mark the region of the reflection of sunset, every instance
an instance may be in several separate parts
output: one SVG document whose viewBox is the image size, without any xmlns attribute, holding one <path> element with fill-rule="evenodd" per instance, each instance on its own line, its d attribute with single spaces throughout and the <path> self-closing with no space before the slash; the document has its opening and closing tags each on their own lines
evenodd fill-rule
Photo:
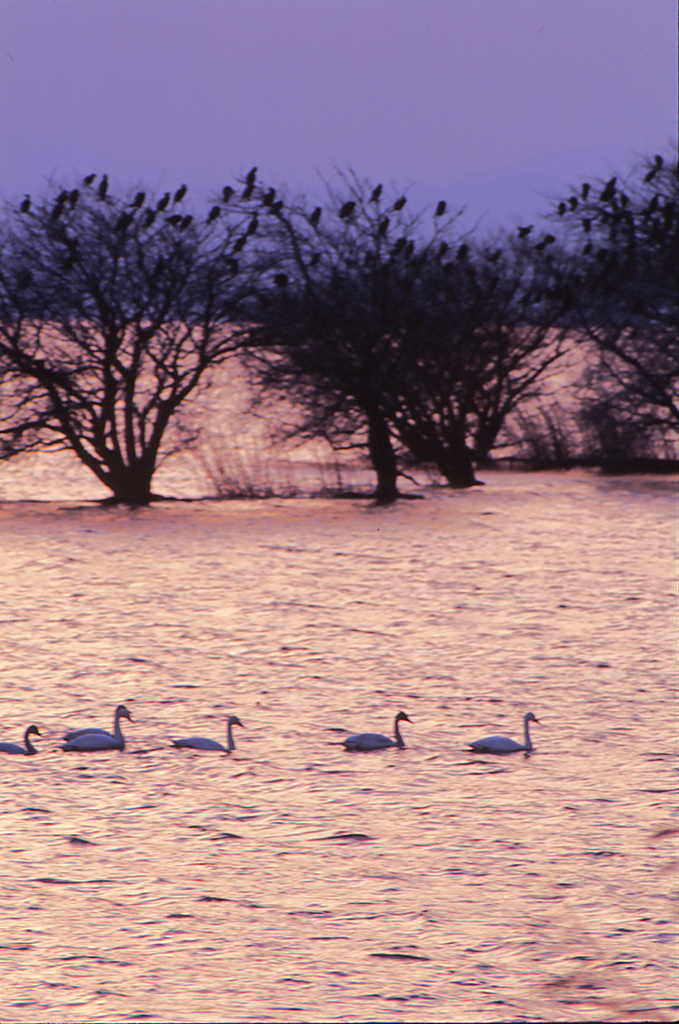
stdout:
<svg viewBox="0 0 679 1024">
<path fill-rule="evenodd" d="M 0 944 L 9 985 L 4 1014 L 11 1020 L 182 1020 L 325 1019 L 389 1019 L 443 1021 L 612 1017 L 672 1019 L 674 949 L 666 867 L 672 855 L 675 738 L 674 578 L 667 555 L 674 547 L 675 487 L 661 478 L 609 479 L 579 473 L 486 474 L 487 487 L 459 494 L 429 491 L 423 499 L 380 510 L 358 502 L 310 500 L 168 504 L 132 511 L 56 502 L 0 504 L 2 740 L 15 740 L 33 720 L 43 735 L 35 758 L 4 757 L 5 882 Z M 67 728 L 109 725 L 119 702 L 131 710 L 125 751 L 63 754 L 58 747 Z M 543 723 L 533 732 L 535 754 L 500 757 L 467 754 L 467 741 L 496 732 L 518 737 L 527 709 Z M 405 749 L 348 755 L 340 741 L 365 727 L 388 733 L 399 708 L 410 714 Z M 170 749 L 171 738 L 195 734 L 223 740 L 227 714 L 243 720 L 234 753 Z"/>
</svg>

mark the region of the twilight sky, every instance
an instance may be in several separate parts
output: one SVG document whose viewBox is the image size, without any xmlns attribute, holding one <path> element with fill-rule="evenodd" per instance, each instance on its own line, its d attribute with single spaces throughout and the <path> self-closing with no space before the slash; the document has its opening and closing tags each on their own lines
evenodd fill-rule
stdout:
<svg viewBox="0 0 679 1024">
<path fill-rule="evenodd" d="M 677 13 L 675 0 L 0 0 L 0 199 L 42 192 L 49 177 L 70 182 L 94 170 L 127 187 L 175 188 L 184 181 L 201 201 L 256 163 L 264 180 L 311 192 L 337 167 L 354 169 L 361 177 L 405 187 L 420 205 L 445 197 L 454 208 L 467 203 L 469 218 L 508 225 L 547 209 L 550 200 L 570 184 L 628 170 L 636 155 L 667 151 L 677 136 Z"/>
</svg>

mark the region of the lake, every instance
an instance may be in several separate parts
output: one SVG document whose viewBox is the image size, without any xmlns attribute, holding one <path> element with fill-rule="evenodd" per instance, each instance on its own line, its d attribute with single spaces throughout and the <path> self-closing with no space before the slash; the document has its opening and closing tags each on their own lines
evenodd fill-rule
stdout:
<svg viewBox="0 0 679 1024">
<path fill-rule="evenodd" d="M 96 481 L 38 476 L 5 465 L 0 476 L 0 589 L 2 710 L 0 740 L 18 742 L 31 722 L 41 730 L 36 757 L 2 756 L 3 893 L 0 932 L 4 1022 L 66 1021 L 670 1021 L 677 1017 L 677 825 L 676 480 L 658 477 L 604 477 L 587 473 L 479 473 L 487 485 L 463 493 L 423 486 L 412 499 L 382 509 L 357 500 L 166 501 L 144 509 L 98 508 Z M 109 724 L 120 701 L 130 709 L 125 752 L 63 753 L 59 744 L 66 728 Z M 467 742 L 497 732 L 521 739 L 525 712 L 534 712 L 533 753 L 501 757 L 469 753 Z M 406 710 L 405 748 L 349 754 L 340 743 L 350 732 L 391 730 L 397 710 Z M 232 755 L 171 748 L 171 738 L 198 734 L 225 742 L 225 718 L 233 712 L 243 720 Z"/>
</svg>

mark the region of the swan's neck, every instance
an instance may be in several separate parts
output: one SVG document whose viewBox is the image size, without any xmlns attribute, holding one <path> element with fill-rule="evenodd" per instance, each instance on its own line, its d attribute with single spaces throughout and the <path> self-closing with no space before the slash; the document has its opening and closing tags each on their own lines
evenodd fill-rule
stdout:
<svg viewBox="0 0 679 1024">
<path fill-rule="evenodd" d="M 235 749 L 235 744 L 232 731 L 233 723 L 228 722 L 227 727 L 227 752 L 229 753 Z"/>
<path fill-rule="evenodd" d="M 400 723 L 398 717 L 395 720 L 395 725 L 394 729 L 397 746 L 400 748 L 404 748 L 404 742 L 400 730 Z"/>
<path fill-rule="evenodd" d="M 524 745 L 526 750 L 529 751 L 533 750 L 529 729 L 529 721 L 527 717 L 524 722 Z"/>
<path fill-rule="evenodd" d="M 25 746 L 27 754 L 32 755 L 38 753 L 31 741 L 31 736 L 27 731 L 24 737 Z"/>
<path fill-rule="evenodd" d="M 123 738 L 124 739 L 120 722 L 120 717 L 117 713 L 114 720 L 114 726 L 113 735 L 117 742 L 123 742 Z"/>
</svg>

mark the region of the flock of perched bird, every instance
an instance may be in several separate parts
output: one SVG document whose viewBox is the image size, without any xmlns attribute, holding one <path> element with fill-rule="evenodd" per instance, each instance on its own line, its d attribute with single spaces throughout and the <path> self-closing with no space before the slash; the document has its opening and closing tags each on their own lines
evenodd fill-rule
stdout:
<svg viewBox="0 0 679 1024">
<path fill-rule="evenodd" d="M 67 732 L 64 736 L 63 751 L 73 751 L 85 753 L 112 750 L 125 750 L 125 740 L 121 727 L 121 719 L 133 720 L 127 706 L 120 704 L 115 710 L 113 728 L 110 733 L 101 728 L 89 727 Z M 401 749 L 405 746 L 399 727 L 401 722 L 412 722 L 405 712 L 399 711 L 394 720 L 394 738 L 377 733 L 364 733 L 352 735 L 341 741 L 346 750 L 353 752 L 367 752 L 395 747 Z M 524 744 L 505 736 L 495 735 L 469 743 L 469 749 L 475 753 L 506 754 L 521 751 L 529 752 L 533 749 L 529 729 L 529 722 L 540 723 L 531 711 L 524 716 Z M 209 738 L 194 736 L 171 741 L 174 747 L 221 751 L 228 754 L 235 750 L 232 727 L 244 725 L 236 715 L 230 715 L 227 719 L 227 747 Z M 38 753 L 31 740 L 31 736 L 41 736 L 38 727 L 31 724 L 24 733 L 24 746 L 8 742 L 0 742 L 0 752 L 9 754 L 32 755 Z"/>
</svg>

